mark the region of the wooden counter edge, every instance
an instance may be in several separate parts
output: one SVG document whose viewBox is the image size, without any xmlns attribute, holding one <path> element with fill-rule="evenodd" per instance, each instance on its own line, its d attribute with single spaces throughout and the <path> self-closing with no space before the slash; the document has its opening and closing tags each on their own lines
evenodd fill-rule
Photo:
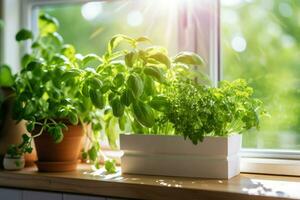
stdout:
<svg viewBox="0 0 300 200">
<path fill-rule="evenodd" d="M 129 183 L 88 179 L 84 179 L 65 177 L 38 175 L 26 174 L 2 171 L 0 171 L 0 186 L 5 187 L 35 190 L 39 190 L 57 192 L 62 192 L 79 194 L 112 197 L 123 198 L 160 200 L 161 199 L 190 199 L 188 200 L 197 199 L 220 199 L 229 200 L 236 199 L 243 200 L 250 199 L 252 200 L 287 199 L 289 198 L 276 197 L 253 195 L 223 191 L 217 191 L 200 189 L 182 188 L 168 187 L 164 186 Z"/>
</svg>

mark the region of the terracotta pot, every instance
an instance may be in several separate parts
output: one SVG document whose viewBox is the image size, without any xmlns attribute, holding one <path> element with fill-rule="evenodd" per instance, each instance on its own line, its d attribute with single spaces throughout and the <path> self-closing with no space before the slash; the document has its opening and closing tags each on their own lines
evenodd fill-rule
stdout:
<svg viewBox="0 0 300 200">
<path fill-rule="evenodd" d="M 26 122 L 22 121 L 18 123 L 14 120 L 12 118 L 12 113 L 14 98 L 12 97 L 6 100 L 3 104 L 1 108 L 1 112 L 3 112 L 3 119 L 0 123 L 0 168 L 3 168 L 3 164 L 2 166 L 4 156 L 10 144 L 18 144 L 21 142 L 21 138 L 22 134 L 27 133 L 26 128 Z M 33 148 L 33 152 L 30 154 L 25 154 L 25 166 L 32 166 L 33 164 L 37 159 L 36 153 L 35 150 L 34 145 L 32 142 Z M 2 93 L 5 97 L 11 96 L 14 92 L 9 88 L 2 88 L 4 87 L 0 88 L 0 89 Z"/>
<path fill-rule="evenodd" d="M 63 131 L 64 137 L 61 143 L 55 143 L 53 139 L 47 132 L 43 132 L 41 136 L 35 138 L 34 140 L 38 157 L 38 161 L 37 164 L 39 171 L 70 171 L 75 170 L 78 162 L 79 155 L 81 150 L 84 133 L 83 127 L 79 125 L 77 126 L 69 125 L 67 130 Z"/>
</svg>

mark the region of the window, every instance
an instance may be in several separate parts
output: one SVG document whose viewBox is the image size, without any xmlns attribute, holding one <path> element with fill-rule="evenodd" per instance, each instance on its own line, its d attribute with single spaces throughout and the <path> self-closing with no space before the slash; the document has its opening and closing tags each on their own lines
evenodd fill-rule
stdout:
<svg viewBox="0 0 300 200">
<path fill-rule="evenodd" d="M 297 20 L 300 7 L 299 1 L 287 0 L 280 0 L 264 1 L 260 0 L 246 1 L 232 1 L 224 0 L 222 3 L 222 16 L 221 14 L 222 28 L 223 66 L 223 78 L 231 80 L 239 77 L 247 79 L 255 90 L 255 95 L 264 101 L 267 110 L 272 117 L 262 120 L 260 131 L 255 131 L 245 134 L 243 140 L 243 147 L 247 148 L 270 149 L 281 149 L 300 150 L 300 104 L 299 100 L 300 96 L 300 91 L 299 44 L 300 39 L 299 34 L 299 20 Z"/>
<path fill-rule="evenodd" d="M 154 44 L 168 47 L 170 53 L 174 54 L 178 51 L 187 50 L 194 51 L 202 55 L 208 64 L 207 71 L 214 81 L 220 78 L 232 80 L 238 78 L 246 78 L 255 90 L 255 95 L 264 101 L 271 117 L 264 119 L 261 123 L 261 130 L 245 133 L 243 141 L 243 147 L 252 149 L 247 156 L 259 158 L 299 159 L 300 141 L 300 104 L 298 100 L 300 96 L 299 83 L 299 52 L 300 44 L 299 19 L 300 2 L 293 0 L 171 0 L 113 0 L 102 1 L 72 0 L 46 0 L 42 1 L 30 0 L 22 0 L 23 25 L 35 27 L 34 22 L 39 12 L 46 12 L 58 18 L 61 23 L 60 32 L 68 42 L 74 44 L 79 52 L 86 53 L 94 52 L 101 55 L 109 38 L 115 34 L 121 33 L 136 37 L 146 35 L 151 38 Z M 295 172 L 284 172 L 283 168 L 277 172 L 272 171 L 268 173 L 291 174 L 300 174 Z M 293 166 L 299 166 L 299 161 L 293 161 Z M 270 167 L 277 162 L 270 161 Z M 269 162 L 265 160 L 259 161 L 264 164 Z M 221 73 L 219 69 L 220 61 L 222 66 Z M 222 54 L 222 60 L 219 55 L 220 50 Z M 261 171 L 255 167 L 255 172 Z"/>
<path fill-rule="evenodd" d="M 217 39 L 216 35 L 217 31 L 216 14 L 217 4 L 208 0 L 201 1 L 201 4 L 195 1 L 169 0 L 164 1 L 158 0 L 145 0 L 141 1 L 137 0 L 95 1 L 79 1 L 76 3 L 70 3 L 70 1 L 65 0 L 63 1 L 57 1 L 53 3 L 49 1 L 27 1 L 32 9 L 31 22 L 30 26 L 36 30 L 37 18 L 40 13 L 47 13 L 57 18 L 61 25 L 59 31 L 67 43 L 73 44 L 79 53 L 85 54 L 90 53 L 103 54 L 106 50 L 106 45 L 110 38 L 116 34 L 124 34 L 133 37 L 147 36 L 151 39 L 153 44 L 156 45 L 167 47 L 170 55 L 174 55 L 180 51 L 193 51 L 197 52 L 203 56 L 208 66 L 206 69 L 211 76 L 214 76 L 214 71 L 209 69 L 214 69 L 217 63 L 215 56 L 218 56 L 215 52 L 217 48 Z"/>
<path fill-rule="evenodd" d="M 216 36 L 216 17 L 217 3 L 205 0 L 200 3 L 193 1 L 185 1 L 179 0 L 171 1 L 149 0 L 137 1 L 139 0 L 117 0 L 115 1 L 93 1 L 84 3 L 71 4 L 66 1 L 58 1 L 63 4 L 35 4 L 34 8 L 37 18 L 37 13 L 46 12 L 55 17 L 63 24 L 59 31 L 66 40 L 65 42 L 75 44 L 75 46 L 82 54 L 93 52 L 100 54 L 104 52 L 105 46 L 107 42 L 113 35 L 121 33 L 132 37 L 147 36 L 150 38 L 154 45 L 160 45 L 168 48 L 170 54 L 173 55 L 180 51 L 188 50 L 197 52 L 203 56 L 208 65 L 207 72 L 214 77 L 214 71 L 208 69 L 213 69 L 217 63 L 215 62 L 217 54 L 215 53 L 217 45 Z"/>
</svg>

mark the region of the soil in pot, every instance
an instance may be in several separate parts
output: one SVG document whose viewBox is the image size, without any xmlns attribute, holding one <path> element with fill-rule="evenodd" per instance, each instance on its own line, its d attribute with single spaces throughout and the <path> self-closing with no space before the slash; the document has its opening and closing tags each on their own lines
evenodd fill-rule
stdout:
<svg viewBox="0 0 300 200">
<path fill-rule="evenodd" d="M 53 139 L 47 132 L 43 132 L 41 136 L 35 138 L 34 142 L 35 142 L 36 149 L 38 158 L 38 162 L 36 163 L 38 167 L 39 171 L 52 172 L 71 171 L 76 169 L 80 152 L 82 148 L 82 145 L 84 133 L 83 127 L 79 125 L 78 126 L 68 125 L 68 130 L 63 130 L 64 136 L 63 141 L 59 143 L 55 143 Z"/>
</svg>

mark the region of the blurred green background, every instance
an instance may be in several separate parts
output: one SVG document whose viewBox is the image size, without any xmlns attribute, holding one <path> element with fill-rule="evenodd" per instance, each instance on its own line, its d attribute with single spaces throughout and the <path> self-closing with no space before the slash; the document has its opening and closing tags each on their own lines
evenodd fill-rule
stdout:
<svg viewBox="0 0 300 200">
<path fill-rule="evenodd" d="M 175 23 L 171 23 L 169 18 L 175 10 L 169 9 L 165 9 L 169 12 L 162 12 L 169 4 L 167 0 L 158 7 L 160 0 L 145 0 L 141 1 L 123 0 L 114 0 L 116 1 L 91 2 L 83 4 L 78 3 L 57 5 L 49 5 L 36 8 L 41 12 L 47 13 L 57 18 L 61 24 L 59 32 L 65 39 L 66 43 L 74 44 L 80 53 L 86 54 L 91 52 L 100 54 L 104 53 L 108 41 L 116 34 L 124 34 L 133 37 L 148 36 L 154 44 L 157 44 L 165 46 L 170 50 L 169 54 L 175 54 L 177 51 L 177 34 L 176 36 L 177 28 Z M 158 9 L 153 11 L 153 7 Z"/>
<path fill-rule="evenodd" d="M 238 78 L 245 78 L 255 90 L 255 96 L 263 100 L 271 117 L 261 120 L 261 131 L 252 131 L 245 134 L 243 141 L 243 147 L 250 148 L 293 149 L 300 149 L 300 42 L 300 0 L 221 0 L 221 19 L 222 63 L 223 79 L 232 80 Z M 154 44 L 166 46 L 173 55 L 177 50 L 177 28 L 168 17 L 172 13 L 166 13 L 159 10 L 150 10 L 154 8 L 141 1 L 120 0 L 107 2 L 40 7 L 39 11 L 48 13 L 58 18 L 61 24 L 60 31 L 67 43 L 72 43 L 83 54 L 94 52 L 100 54 L 105 50 L 107 41 L 115 34 L 121 33 L 136 37 L 147 34 L 152 40 Z"/>
<path fill-rule="evenodd" d="M 265 148 L 300 149 L 300 1 L 296 0 L 222 0 L 221 20 L 222 28 L 223 78 L 230 80 L 241 77 L 247 79 L 251 86 L 255 88 L 255 96 L 263 100 L 271 117 L 262 120 L 260 131 L 247 133 L 243 139 L 244 147 Z"/>
</svg>

